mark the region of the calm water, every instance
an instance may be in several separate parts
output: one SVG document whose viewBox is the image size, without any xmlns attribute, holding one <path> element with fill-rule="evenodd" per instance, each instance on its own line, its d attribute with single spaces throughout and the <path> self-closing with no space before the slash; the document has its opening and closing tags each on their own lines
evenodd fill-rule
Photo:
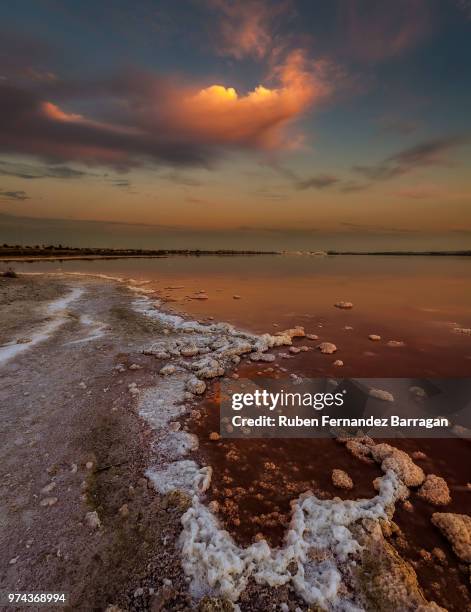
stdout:
<svg viewBox="0 0 471 612">
<path fill-rule="evenodd" d="M 334 342 L 338 348 L 337 357 L 345 362 L 343 374 L 360 376 L 423 375 L 471 376 L 471 337 L 454 333 L 453 327 L 471 328 L 471 259 L 462 257 L 418 257 L 342 256 L 321 258 L 304 256 L 213 256 L 191 257 L 176 256 L 162 259 L 145 259 L 14 263 L 18 271 L 57 271 L 103 273 L 141 280 L 150 280 L 159 297 L 167 301 L 166 308 L 187 312 L 202 320 L 209 317 L 230 322 L 256 332 L 274 331 L 298 324 L 305 326 L 307 332 L 318 334 L 321 340 Z M 330 375 L 332 358 L 313 352 L 299 357 L 300 366 L 310 375 Z M 354 302 L 354 309 L 347 311 L 334 308 L 333 304 L 341 300 Z M 399 340 L 407 343 L 404 348 L 387 347 L 386 340 Z M 205 290 L 208 300 L 192 299 L 199 290 Z M 380 334 L 383 339 L 380 343 L 368 339 L 369 334 Z M 236 293 L 241 299 L 232 299 Z M 354 330 L 344 330 L 348 325 Z"/>
</svg>

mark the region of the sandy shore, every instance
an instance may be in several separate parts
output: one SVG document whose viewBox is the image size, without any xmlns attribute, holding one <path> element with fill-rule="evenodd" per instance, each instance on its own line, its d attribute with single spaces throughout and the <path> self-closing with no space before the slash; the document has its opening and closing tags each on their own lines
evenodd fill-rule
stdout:
<svg viewBox="0 0 471 612">
<path fill-rule="evenodd" d="M 2 518 L 0 592 L 66 592 L 70 610 L 282 610 L 440 610 L 436 604 L 427 602 L 412 566 L 401 558 L 387 539 L 396 528 L 391 520 L 395 505 L 406 493 L 394 473 L 385 473 L 379 494 L 372 503 L 321 502 L 308 497 L 293 507 L 292 527 L 300 530 L 301 515 L 308 530 L 322 523 L 324 531 L 317 533 L 321 548 L 306 540 L 301 528 L 295 551 L 286 546 L 273 550 L 259 542 L 249 547 L 236 543 L 207 508 L 206 490 L 218 465 L 205 465 L 191 421 L 204 409 L 195 380 L 211 387 L 212 377 L 228 376 L 245 353 L 269 349 L 272 341 L 217 325 L 201 327 L 197 323 L 170 316 L 154 308 L 144 286 L 129 287 L 111 279 L 72 275 L 28 275 L 15 279 L 0 278 L 1 457 L 2 473 L 0 504 Z M 312 581 L 299 577 L 308 570 L 317 572 L 320 603 L 314 602 Z M 332 538 L 332 526 L 334 521 L 347 539 Z M 344 556 L 340 544 L 354 548 Z"/>
</svg>

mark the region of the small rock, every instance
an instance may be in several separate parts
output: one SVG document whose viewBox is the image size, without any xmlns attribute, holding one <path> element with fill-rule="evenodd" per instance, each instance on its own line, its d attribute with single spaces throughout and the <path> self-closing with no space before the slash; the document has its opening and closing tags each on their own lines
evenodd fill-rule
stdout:
<svg viewBox="0 0 471 612">
<path fill-rule="evenodd" d="M 176 372 L 176 368 L 175 366 L 171 364 L 168 364 L 161 368 L 159 374 L 165 376 L 174 374 Z"/>
<path fill-rule="evenodd" d="M 336 303 L 333 305 L 337 308 L 342 309 L 349 309 L 353 308 L 353 303 L 348 301 L 340 301 Z"/>
<path fill-rule="evenodd" d="M 57 497 L 45 497 L 47 498 L 43 498 L 40 502 L 40 506 L 45 507 L 49 507 L 54 505 L 57 503 L 58 499 Z"/>
<path fill-rule="evenodd" d="M 10 558 L 9 564 L 12 565 L 16 564 L 19 558 L 19 556 L 18 556 L 16 557 L 15 557 L 11 559 Z"/>
<path fill-rule="evenodd" d="M 127 504 L 123 504 L 119 509 L 118 511 L 120 515 L 124 518 L 128 517 L 129 515 L 129 509 Z"/>
<path fill-rule="evenodd" d="M 342 367 L 344 364 L 345 363 L 341 360 L 335 360 L 333 363 L 334 366 L 338 367 Z"/>
<path fill-rule="evenodd" d="M 335 344 L 328 342 L 324 342 L 320 344 L 316 347 L 324 354 L 331 354 L 336 352 L 337 348 Z"/>
<path fill-rule="evenodd" d="M 217 432 L 211 432 L 209 436 L 209 439 L 213 441 L 216 441 L 220 439 L 220 434 Z"/>
<path fill-rule="evenodd" d="M 142 366 L 138 364 L 134 363 L 129 366 L 130 371 L 131 370 L 137 370 L 142 369 Z"/>
<path fill-rule="evenodd" d="M 451 502 L 450 492 L 446 482 L 443 478 L 430 473 L 426 478 L 418 492 L 418 496 L 435 506 L 446 505 Z"/>
<path fill-rule="evenodd" d="M 233 299 L 237 300 L 242 298 L 240 297 L 242 296 L 235 294 L 234 294 L 233 297 Z"/>
<path fill-rule="evenodd" d="M 90 470 L 94 467 L 94 463 L 91 461 L 87 461 L 85 465 L 86 469 Z"/>
<path fill-rule="evenodd" d="M 319 338 L 320 337 L 315 334 L 306 334 L 306 338 L 310 340 L 318 340 Z"/>
<path fill-rule="evenodd" d="M 371 334 L 367 337 L 372 341 L 379 341 L 381 340 L 381 336 L 376 334 Z"/>
<path fill-rule="evenodd" d="M 345 471 L 338 469 L 334 469 L 332 472 L 332 482 L 335 487 L 343 489 L 353 489 L 353 482 L 351 478 Z"/>
<path fill-rule="evenodd" d="M 83 381 L 81 381 L 78 386 L 83 389 L 86 389 L 87 387 L 86 383 Z"/>
<path fill-rule="evenodd" d="M 300 348 L 299 348 L 295 346 L 290 346 L 288 350 L 289 350 L 289 352 L 293 354 L 297 354 L 301 352 Z"/>
<path fill-rule="evenodd" d="M 404 347 L 405 345 L 406 344 L 402 341 L 390 340 L 385 344 L 390 347 Z"/>
<path fill-rule="evenodd" d="M 96 511 L 94 511 L 86 513 L 85 517 L 85 521 L 88 526 L 93 529 L 96 529 L 101 527 L 101 522 Z"/>
<path fill-rule="evenodd" d="M 54 481 L 52 481 L 52 482 L 45 486 L 41 489 L 41 493 L 44 494 L 50 493 L 56 486 L 56 482 Z"/>
<path fill-rule="evenodd" d="M 206 383 L 202 380 L 195 377 L 191 377 L 186 384 L 186 391 L 192 394 L 200 395 L 204 393 L 206 389 Z"/>
</svg>

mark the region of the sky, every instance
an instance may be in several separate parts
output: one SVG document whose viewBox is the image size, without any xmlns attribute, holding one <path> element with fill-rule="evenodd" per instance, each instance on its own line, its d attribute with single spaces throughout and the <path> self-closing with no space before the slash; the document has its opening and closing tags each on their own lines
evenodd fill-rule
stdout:
<svg viewBox="0 0 471 612">
<path fill-rule="evenodd" d="M 158 248 L 319 249 L 471 249 L 471 70 L 471 0 L 235 0 L 125 1 L 23 0 L 0 5 L 0 242 L 15 244 L 63 243 L 67 245 Z"/>
</svg>

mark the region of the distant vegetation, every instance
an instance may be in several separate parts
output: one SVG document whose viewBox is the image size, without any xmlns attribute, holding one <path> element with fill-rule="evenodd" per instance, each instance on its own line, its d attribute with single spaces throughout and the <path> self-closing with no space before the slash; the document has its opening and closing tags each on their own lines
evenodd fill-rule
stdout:
<svg viewBox="0 0 471 612">
<path fill-rule="evenodd" d="M 273 251 L 239 250 L 210 250 L 190 249 L 186 250 L 178 249 L 174 250 L 164 249 L 129 249 L 95 248 L 69 247 L 61 244 L 57 245 L 37 245 L 31 246 L 3 244 L 0 248 L 0 259 L 7 260 L 8 258 L 23 257 L 28 258 L 49 257 L 57 259 L 64 258 L 92 258 L 96 257 L 105 258 L 148 257 L 165 257 L 171 255 L 195 256 L 204 255 L 236 255 L 240 254 L 247 255 L 277 254 Z"/>
</svg>

